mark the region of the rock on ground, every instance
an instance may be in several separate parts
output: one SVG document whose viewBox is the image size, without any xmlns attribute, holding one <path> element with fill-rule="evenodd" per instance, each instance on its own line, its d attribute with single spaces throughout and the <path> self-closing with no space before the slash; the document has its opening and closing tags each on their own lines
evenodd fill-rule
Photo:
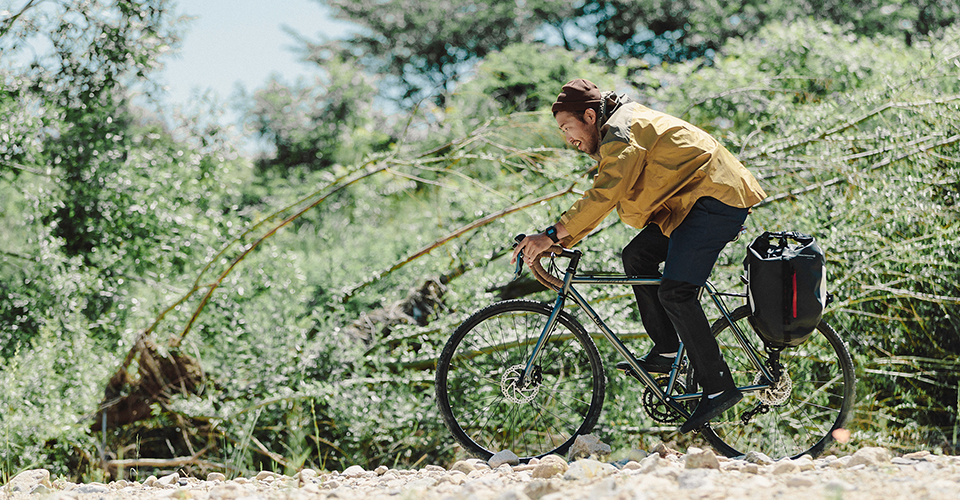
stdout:
<svg viewBox="0 0 960 500">
<path fill-rule="evenodd" d="M 574 442 L 571 446 L 568 452 L 568 460 L 575 460 L 580 458 L 599 457 L 605 457 L 611 453 L 611 447 L 605 443 L 602 443 L 596 435 L 589 434 L 577 436 Z"/>
</svg>

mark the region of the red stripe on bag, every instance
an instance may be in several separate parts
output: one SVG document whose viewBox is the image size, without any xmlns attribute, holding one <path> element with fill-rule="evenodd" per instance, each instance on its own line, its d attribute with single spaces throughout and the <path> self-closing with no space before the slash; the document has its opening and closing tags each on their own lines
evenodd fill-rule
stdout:
<svg viewBox="0 0 960 500">
<path fill-rule="evenodd" d="M 792 285 L 793 289 L 792 306 L 793 317 L 795 320 L 798 316 L 797 291 L 797 278 L 795 270 L 792 274 Z"/>
</svg>

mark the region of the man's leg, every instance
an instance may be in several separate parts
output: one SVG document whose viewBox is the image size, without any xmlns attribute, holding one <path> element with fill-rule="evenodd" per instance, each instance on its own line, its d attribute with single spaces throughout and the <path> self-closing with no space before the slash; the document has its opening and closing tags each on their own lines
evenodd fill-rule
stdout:
<svg viewBox="0 0 960 500">
<path fill-rule="evenodd" d="M 727 206 L 712 198 L 701 198 L 678 228 L 671 234 L 662 283 L 659 292 L 661 301 L 688 353 L 689 358 L 697 374 L 697 380 L 705 396 L 688 422 L 680 430 L 686 432 L 702 425 L 741 398 L 734 385 L 732 377 L 715 340 L 710 331 L 709 324 L 698 299 L 699 288 L 704 285 L 723 247 L 737 235 L 747 215 L 747 210 Z M 718 395 L 717 404 L 707 401 L 707 395 Z"/>
<path fill-rule="evenodd" d="M 685 282 L 664 278 L 660 287 L 659 296 L 687 351 L 687 355 L 697 374 L 697 380 L 705 394 L 712 394 L 728 389 L 734 385 L 732 377 L 719 349 L 717 342 L 711 334 L 709 324 L 698 298 L 700 286 Z"/>
<path fill-rule="evenodd" d="M 654 223 L 641 231 L 623 250 L 622 257 L 625 272 L 628 276 L 661 277 L 659 266 L 667 257 L 669 240 Z M 658 292 L 659 286 L 632 286 L 644 327 L 654 344 L 653 353 L 674 353 L 679 349 L 678 338 L 672 322 L 661 302 Z"/>
</svg>

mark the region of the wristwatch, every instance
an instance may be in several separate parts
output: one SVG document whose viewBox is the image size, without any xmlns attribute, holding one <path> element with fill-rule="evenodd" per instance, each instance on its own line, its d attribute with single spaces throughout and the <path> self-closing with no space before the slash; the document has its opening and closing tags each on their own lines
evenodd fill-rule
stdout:
<svg viewBox="0 0 960 500">
<path fill-rule="evenodd" d="M 557 235 L 557 231 L 556 227 L 552 225 L 546 228 L 544 232 L 546 236 L 547 236 L 555 243 L 559 243 L 560 239 Z"/>
</svg>

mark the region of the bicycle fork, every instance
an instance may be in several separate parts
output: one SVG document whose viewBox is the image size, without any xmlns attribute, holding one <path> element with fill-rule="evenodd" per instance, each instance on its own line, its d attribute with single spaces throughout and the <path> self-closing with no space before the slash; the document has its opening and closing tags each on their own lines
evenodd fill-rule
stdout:
<svg viewBox="0 0 960 500">
<path fill-rule="evenodd" d="M 528 375 L 534 373 L 537 360 L 548 338 L 554 331 L 565 302 L 563 293 L 559 293 L 553 309 L 527 361 L 525 366 L 516 383 L 518 388 L 524 389 L 529 379 Z"/>
</svg>

